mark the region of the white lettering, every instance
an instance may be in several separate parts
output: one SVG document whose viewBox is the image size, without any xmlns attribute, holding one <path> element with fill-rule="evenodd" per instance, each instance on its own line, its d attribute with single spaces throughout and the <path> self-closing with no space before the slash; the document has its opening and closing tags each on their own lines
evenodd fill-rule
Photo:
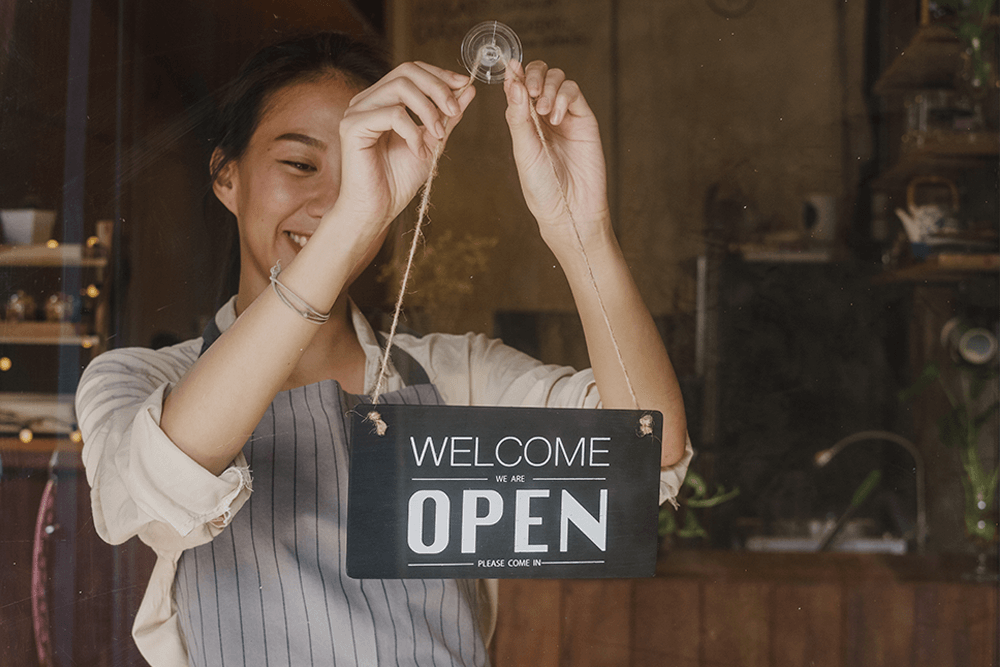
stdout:
<svg viewBox="0 0 1000 667">
<path fill-rule="evenodd" d="M 451 436 L 451 463 L 452 467 L 470 467 L 472 464 L 468 462 L 456 462 L 456 453 L 463 454 L 469 454 L 473 451 L 470 449 L 460 449 L 455 446 L 458 441 L 470 441 L 474 438 L 470 436 Z"/>
<path fill-rule="evenodd" d="M 503 512 L 503 499 L 498 492 L 491 490 L 464 490 L 463 495 L 462 526 L 461 547 L 462 553 L 474 553 L 476 549 L 476 541 L 477 527 L 494 525 L 501 519 Z M 478 515 L 479 499 L 485 499 L 488 506 L 486 514 L 482 516 Z"/>
<path fill-rule="evenodd" d="M 549 498 L 549 489 L 517 489 L 515 499 L 515 528 L 514 551 L 518 553 L 529 552 L 545 552 L 549 549 L 547 545 L 535 544 L 530 544 L 529 532 L 530 526 L 542 524 L 542 518 L 530 515 L 530 503 L 532 498 Z"/>
<path fill-rule="evenodd" d="M 414 437 L 410 435 L 411 446 L 413 453 L 415 462 L 417 466 L 422 466 L 423 460 L 427 452 L 428 447 L 430 447 L 435 466 L 440 466 L 442 460 L 447 446 L 448 438 L 446 437 L 442 440 L 440 451 L 436 450 L 434 446 L 433 438 L 429 435 L 426 439 L 422 451 L 418 454 Z"/>
<path fill-rule="evenodd" d="M 506 462 L 500 455 L 500 451 L 501 447 L 505 442 L 510 441 L 516 442 L 519 448 L 523 448 L 523 445 L 519 439 L 514 436 L 506 436 L 497 443 L 495 450 L 495 456 L 497 460 L 502 466 L 509 467 L 517 466 L 521 459 L 521 455 L 518 454 L 517 459 L 510 463 Z"/>
<path fill-rule="evenodd" d="M 597 449 L 595 446 L 595 441 L 610 442 L 611 438 L 607 437 L 596 437 L 591 439 L 590 456 L 589 465 L 593 467 L 607 467 L 611 464 L 607 462 L 595 462 L 594 458 L 595 454 L 608 454 L 608 449 Z"/>
<path fill-rule="evenodd" d="M 601 489 L 600 500 L 599 519 L 595 519 L 567 490 L 563 489 L 561 495 L 560 542 L 560 551 L 565 553 L 568 549 L 568 526 L 570 522 L 577 526 L 585 536 L 589 539 L 602 551 L 606 551 L 608 489 Z"/>
<path fill-rule="evenodd" d="M 480 463 L 480 454 L 479 447 L 480 443 L 480 439 L 478 436 L 475 438 L 474 457 L 474 467 L 493 467 L 494 464 L 490 462 Z"/>
<path fill-rule="evenodd" d="M 568 458 L 561 438 L 556 437 L 556 458 L 555 465 L 559 466 L 559 456 L 561 452 L 567 466 L 571 466 L 579 453 L 581 467 L 585 462 L 586 438 L 582 436 L 579 440 L 576 447 L 573 451 L 573 455 Z"/>
<path fill-rule="evenodd" d="M 434 554 L 441 553 L 448 546 L 450 529 L 449 528 L 450 502 L 448 496 L 441 490 L 418 490 L 410 497 L 408 505 L 407 534 L 408 547 L 414 552 L 421 554 Z M 424 543 L 423 537 L 424 529 L 424 506 L 427 499 L 435 503 L 434 522 L 434 539 L 429 545 Z"/>
<path fill-rule="evenodd" d="M 546 465 L 551 460 L 552 454 L 552 447 L 550 442 L 545 438 L 541 436 L 535 436 L 527 441 L 524 446 L 524 459 L 530 466 L 539 467 Z M 537 462 L 531 460 L 528 455 L 529 448 L 533 442 L 539 442 L 544 443 L 546 449 L 545 458 Z"/>
</svg>

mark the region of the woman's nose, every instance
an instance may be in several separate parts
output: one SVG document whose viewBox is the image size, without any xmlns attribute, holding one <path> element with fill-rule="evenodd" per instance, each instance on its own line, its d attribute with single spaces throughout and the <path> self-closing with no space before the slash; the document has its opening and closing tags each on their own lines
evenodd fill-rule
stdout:
<svg viewBox="0 0 1000 667">
<path fill-rule="evenodd" d="M 312 217 L 321 218 L 335 203 L 339 195 L 339 180 L 331 178 L 317 181 L 309 196 L 306 211 Z"/>
</svg>

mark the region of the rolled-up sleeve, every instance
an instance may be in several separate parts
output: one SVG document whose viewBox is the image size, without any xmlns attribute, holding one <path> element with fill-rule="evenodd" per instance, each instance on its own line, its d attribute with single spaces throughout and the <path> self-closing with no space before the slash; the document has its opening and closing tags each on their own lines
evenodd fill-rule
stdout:
<svg viewBox="0 0 1000 667">
<path fill-rule="evenodd" d="M 249 469 L 241 453 L 221 475 L 213 475 L 176 447 L 159 426 L 163 402 L 173 383 L 185 370 L 184 359 L 147 351 L 123 351 L 104 354 L 87 367 L 77 392 L 77 412 L 84 443 L 83 460 L 91 490 L 91 501 L 96 529 L 102 538 L 112 544 L 119 544 L 136 535 L 159 552 L 173 552 L 208 542 L 225 527 L 247 499 L 252 489 Z"/>
</svg>

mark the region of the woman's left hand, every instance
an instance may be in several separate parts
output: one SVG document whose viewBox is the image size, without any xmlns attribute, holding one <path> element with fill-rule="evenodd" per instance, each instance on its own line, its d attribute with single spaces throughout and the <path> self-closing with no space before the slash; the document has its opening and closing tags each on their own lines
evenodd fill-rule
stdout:
<svg viewBox="0 0 1000 667">
<path fill-rule="evenodd" d="M 512 138 L 514 156 L 527 205 L 539 224 L 542 235 L 549 245 L 567 242 L 575 233 L 571 227 L 575 219 L 580 236 L 585 240 L 591 235 L 606 233 L 610 227 L 605 163 L 597 121 L 577 83 L 567 78 L 562 70 L 551 68 L 544 62 L 534 61 L 524 68 L 516 61 L 510 62 L 504 84 L 508 105 L 506 116 Z M 531 116 L 530 106 L 532 97 L 552 158 L 550 162 Z M 568 204 L 572 217 L 566 210 Z"/>
</svg>

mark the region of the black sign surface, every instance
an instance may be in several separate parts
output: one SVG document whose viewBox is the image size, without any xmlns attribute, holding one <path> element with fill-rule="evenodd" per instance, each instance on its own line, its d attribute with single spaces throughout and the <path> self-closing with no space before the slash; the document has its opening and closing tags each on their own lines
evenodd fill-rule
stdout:
<svg viewBox="0 0 1000 667">
<path fill-rule="evenodd" d="M 383 405 L 377 407 L 388 429 L 381 437 L 364 417 L 365 406 L 359 406 L 353 416 L 348 515 L 347 572 L 353 578 L 583 578 L 652 576 L 655 569 L 661 414 L 637 411 L 611 410 Z M 652 415 L 652 434 L 641 435 L 640 417 Z"/>
</svg>

